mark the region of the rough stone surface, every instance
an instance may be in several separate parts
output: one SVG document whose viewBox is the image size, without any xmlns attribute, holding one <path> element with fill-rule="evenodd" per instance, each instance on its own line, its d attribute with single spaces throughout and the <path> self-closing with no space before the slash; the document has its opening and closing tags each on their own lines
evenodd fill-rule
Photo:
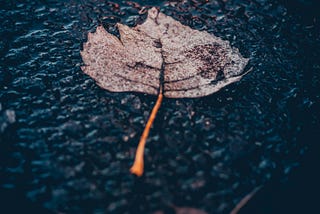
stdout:
<svg viewBox="0 0 320 214">
<path fill-rule="evenodd" d="M 187 1 L 114 1 L 88 0 L 50 1 L 0 1 L 0 101 L 1 105 L 0 120 L 8 124 L 0 137 L 0 207 L 9 207 L 9 213 L 46 213 L 42 211 L 33 211 L 33 204 L 57 213 L 151 213 L 171 205 L 178 207 L 190 207 L 217 214 L 229 213 L 238 201 L 256 187 L 270 185 L 272 191 L 265 201 L 275 198 L 282 187 L 291 180 L 290 175 L 302 167 L 302 159 L 316 153 L 313 157 L 319 158 L 319 137 L 312 140 L 312 133 L 319 133 L 320 50 L 319 31 L 319 18 L 310 12 L 314 9 L 318 15 L 318 7 L 300 7 L 302 0 L 282 1 L 269 0 Z M 244 58 L 248 58 L 254 70 L 238 82 L 229 86 L 210 96 L 192 99 L 165 99 L 150 134 L 145 156 L 146 174 L 139 180 L 128 173 L 140 135 L 156 97 L 137 93 L 112 93 L 97 86 L 93 79 L 81 71 L 82 61 L 79 48 L 87 41 L 87 35 L 101 25 L 109 32 L 119 37 L 116 22 L 132 27 L 141 24 L 146 18 L 146 11 L 153 6 L 160 8 L 163 13 L 194 29 L 208 32 L 230 42 L 230 46 L 238 48 Z M 297 199 L 294 203 L 290 200 L 284 211 L 278 212 L 277 206 L 266 206 L 261 210 L 276 209 L 271 213 L 285 213 L 295 205 L 302 204 L 304 209 L 310 207 L 310 202 L 319 191 L 310 198 L 308 191 L 315 190 L 314 186 L 320 179 L 313 182 L 307 178 L 307 173 L 301 173 L 297 184 L 277 200 L 280 205 L 291 196 Z M 320 162 L 310 161 L 307 169 L 311 169 L 311 178 L 316 178 Z M 9 123 L 6 111 L 15 112 L 15 123 Z M 306 190 L 301 193 L 295 190 L 299 187 Z M 272 183 L 280 181 L 275 189 Z M 299 6 L 292 6 L 290 2 L 296 2 Z"/>
<path fill-rule="evenodd" d="M 148 15 L 144 23 L 133 28 L 121 24 L 117 24 L 120 35 L 120 39 L 104 30 L 102 26 L 98 27 L 95 33 L 89 33 L 88 40 L 84 45 L 81 55 L 85 64 L 82 68 L 82 70 L 96 80 L 101 87 L 114 92 L 133 91 L 138 92 L 142 92 L 154 95 L 158 93 L 157 89 L 163 84 L 164 96 L 174 98 L 190 98 L 206 96 L 215 92 L 227 85 L 241 79 L 241 74 L 249 59 L 244 59 L 236 48 L 231 48 L 228 42 L 206 32 L 192 29 L 184 25 L 170 17 L 160 12 L 157 8 L 152 8 L 148 11 Z"/>
<path fill-rule="evenodd" d="M 10 125 L 14 123 L 15 121 L 15 112 L 11 110 L 8 110 L 4 111 L 0 118 L 0 133 L 4 133 L 4 132 L 8 127 Z M 0 111 L 1 113 L 1 109 L 0 107 Z M 1 104 L 0 106 L 1 108 Z"/>
</svg>

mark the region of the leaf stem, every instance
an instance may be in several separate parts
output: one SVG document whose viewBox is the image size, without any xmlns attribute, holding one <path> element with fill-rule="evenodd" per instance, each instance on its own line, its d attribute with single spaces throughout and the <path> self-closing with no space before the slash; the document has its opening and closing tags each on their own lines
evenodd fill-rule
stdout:
<svg viewBox="0 0 320 214">
<path fill-rule="evenodd" d="M 146 125 L 141 137 L 136 151 L 135 160 L 133 165 L 130 169 L 130 172 L 133 174 L 137 175 L 138 177 L 142 176 L 144 169 L 144 151 L 147 138 L 148 138 L 149 132 L 153 123 L 157 113 L 161 105 L 163 97 L 162 88 L 163 87 L 160 87 L 159 94 L 155 105 L 153 108 Z"/>
</svg>

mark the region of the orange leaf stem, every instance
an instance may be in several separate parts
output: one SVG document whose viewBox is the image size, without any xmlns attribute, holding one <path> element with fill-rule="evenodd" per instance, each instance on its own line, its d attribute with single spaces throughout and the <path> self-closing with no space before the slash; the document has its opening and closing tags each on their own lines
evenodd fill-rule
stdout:
<svg viewBox="0 0 320 214">
<path fill-rule="evenodd" d="M 160 91 L 155 105 L 152 110 L 151 114 L 148 120 L 144 130 L 141 137 L 136 151 L 135 160 L 133 165 L 130 169 L 130 172 L 133 174 L 137 175 L 138 177 L 142 176 L 144 169 L 144 151 L 147 138 L 148 138 L 149 132 L 153 123 L 157 113 L 161 105 L 163 97 L 162 88 L 163 87 L 160 87 Z"/>
</svg>

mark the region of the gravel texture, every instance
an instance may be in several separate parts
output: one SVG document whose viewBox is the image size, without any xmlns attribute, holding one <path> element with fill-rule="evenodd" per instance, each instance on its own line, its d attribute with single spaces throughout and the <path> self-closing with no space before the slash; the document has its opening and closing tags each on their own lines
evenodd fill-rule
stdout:
<svg viewBox="0 0 320 214">
<path fill-rule="evenodd" d="M 257 0 L 177 1 L 105 1 L 95 0 L 81 1 L 77 0 L 61 1 L 14 1 L 3 1 L 0 5 L 0 123 L 0 188 L 6 207 L 15 210 L 20 206 L 31 210 L 45 209 L 49 212 L 60 213 L 152 213 L 172 205 L 199 208 L 211 213 L 228 213 L 248 193 L 260 185 L 266 185 L 271 181 L 287 181 L 291 172 L 296 170 L 312 145 L 302 130 L 318 128 L 319 120 L 320 60 L 319 18 L 312 6 L 312 1 L 293 1 L 298 7 L 293 6 L 286 1 Z M 208 97 L 193 99 L 165 99 L 150 134 L 145 155 L 146 171 L 143 177 L 137 178 L 127 172 L 133 161 L 136 146 L 156 97 L 137 93 L 112 93 L 98 87 L 93 80 L 81 71 L 80 50 L 88 32 L 92 32 L 101 23 L 108 31 L 117 35 L 115 24 L 119 22 L 131 26 L 144 21 L 146 9 L 156 5 L 166 14 L 197 30 L 205 30 L 230 41 L 231 45 L 238 48 L 244 57 L 249 58 L 253 70 L 240 81 Z"/>
</svg>

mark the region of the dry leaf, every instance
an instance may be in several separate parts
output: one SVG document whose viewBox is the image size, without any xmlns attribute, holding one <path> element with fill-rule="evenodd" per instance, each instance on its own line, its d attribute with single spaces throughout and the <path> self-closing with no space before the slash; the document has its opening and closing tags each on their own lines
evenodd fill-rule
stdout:
<svg viewBox="0 0 320 214">
<path fill-rule="evenodd" d="M 152 214 L 164 214 L 168 213 L 183 214 L 206 214 L 208 213 L 202 210 L 190 207 L 177 207 L 173 205 L 170 205 L 170 209 L 173 209 L 171 210 L 167 212 L 166 212 L 162 210 L 157 211 Z"/>
<path fill-rule="evenodd" d="M 230 46 L 228 41 L 225 41 L 207 32 L 195 30 L 187 26 L 160 12 L 155 8 L 148 10 L 148 17 L 144 23 L 133 28 L 121 24 L 117 24 L 120 34 L 120 40 L 115 36 L 105 31 L 103 27 L 99 26 L 95 33 L 89 33 L 88 40 L 84 45 L 84 49 L 81 53 L 85 65 L 82 70 L 96 80 L 101 87 L 114 92 L 132 91 L 150 94 L 157 95 L 160 87 L 163 83 L 163 93 L 165 97 L 176 98 L 190 97 L 189 98 L 205 96 L 215 92 L 227 85 L 238 80 L 242 77 L 242 72 L 248 61 L 248 59 L 242 57 L 238 50 Z"/>
<path fill-rule="evenodd" d="M 248 194 L 238 202 L 238 203 L 233 209 L 230 213 L 231 214 L 238 214 L 241 209 L 251 200 L 254 196 L 262 187 L 263 186 L 259 186 L 257 187 L 253 190 L 253 191 Z"/>
<path fill-rule="evenodd" d="M 187 207 L 175 207 L 176 214 L 208 214 L 204 211 L 199 209 Z"/>
<path fill-rule="evenodd" d="M 120 92 L 129 91 L 140 92 L 159 96 L 143 133 L 138 147 L 134 165 L 131 169 L 132 173 L 141 176 L 143 172 L 143 157 L 144 147 L 152 124 L 157 112 L 160 107 L 163 96 L 171 98 L 192 98 L 206 96 L 215 92 L 229 84 L 238 81 L 244 75 L 243 71 L 248 62 L 246 58 L 242 57 L 238 50 L 230 46 L 228 41 L 223 40 L 207 32 L 195 30 L 187 26 L 160 12 L 155 8 L 151 8 L 148 12 L 148 17 L 144 23 L 133 28 L 117 23 L 120 35 L 120 39 L 104 30 L 102 26 L 98 27 L 95 33 L 88 33 L 88 40 L 84 45 L 81 55 L 85 65 L 81 67 L 84 72 L 92 77 L 101 87 L 113 92 Z"/>
</svg>

